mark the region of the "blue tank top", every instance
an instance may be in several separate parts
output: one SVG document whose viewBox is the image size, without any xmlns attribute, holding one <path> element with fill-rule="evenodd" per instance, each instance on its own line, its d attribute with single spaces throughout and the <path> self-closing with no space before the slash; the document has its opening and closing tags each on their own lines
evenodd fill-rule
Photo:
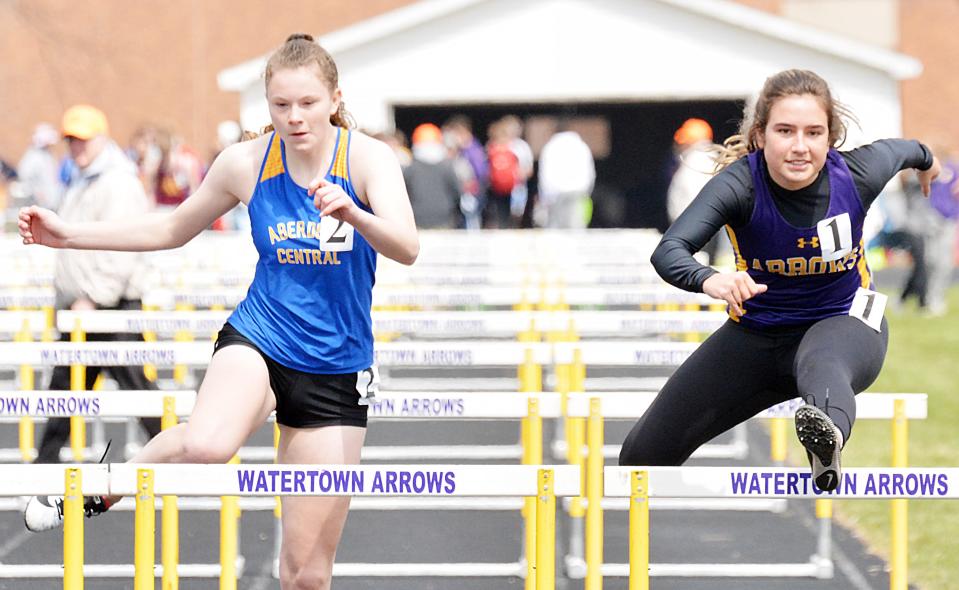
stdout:
<svg viewBox="0 0 959 590">
<path fill-rule="evenodd" d="M 866 262 L 862 236 L 863 221 L 866 213 L 848 167 L 839 152 L 830 148 L 825 165 L 829 180 L 829 207 L 824 220 L 848 213 L 851 237 L 851 251 L 837 260 L 827 261 L 823 258 L 817 227 L 801 228 L 790 225 L 782 216 L 776 207 L 766 176 L 763 151 L 752 152 L 748 157 L 755 194 L 754 210 L 748 223 L 736 229 L 726 226 L 735 253 L 737 270 L 747 271 L 756 283 L 768 285 L 767 291 L 752 298 L 744 303 L 745 314 L 736 320 L 743 325 L 757 329 L 806 325 L 831 316 L 847 314 L 858 288 L 871 288 L 871 275 Z"/>
<path fill-rule="evenodd" d="M 305 188 L 295 184 L 287 172 L 284 142 L 274 133 L 271 138 L 248 209 L 253 240 L 259 255 L 254 277 L 247 294 L 227 321 L 272 359 L 286 367 L 313 374 L 341 374 L 362 371 L 373 364 L 373 336 L 370 310 L 376 263 L 376 252 L 359 232 L 353 231 L 352 250 L 335 252 L 320 250 L 320 216 Z M 365 211 L 372 211 L 358 199 L 351 182 L 348 161 L 351 132 L 337 127 L 335 154 L 325 179 L 337 184 Z M 347 225 L 333 235 L 342 235 L 342 229 L 353 230 Z"/>
</svg>

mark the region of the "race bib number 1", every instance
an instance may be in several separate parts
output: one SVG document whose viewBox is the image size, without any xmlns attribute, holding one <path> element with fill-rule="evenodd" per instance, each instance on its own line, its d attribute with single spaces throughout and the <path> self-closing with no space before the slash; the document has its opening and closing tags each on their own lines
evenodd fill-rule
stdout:
<svg viewBox="0 0 959 590">
<path fill-rule="evenodd" d="M 358 404 L 362 406 L 370 404 L 370 400 L 374 400 L 377 392 L 379 391 L 380 380 L 377 367 L 375 365 L 364 370 L 357 372 L 356 390 L 359 395 L 359 399 Z"/>
<path fill-rule="evenodd" d="M 838 260 L 853 250 L 853 242 L 851 228 L 851 222 L 848 212 L 834 217 L 824 219 L 817 224 L 817 232 L 823 260 L 827 262 Z"/>
<path fill-rule="evenodd" d="M 353 247 L 354 230 L 353 226 L 329 216 L 323 216 L 320 220 L 319 245 L 321 251 L 338 252 L 351 251 Z"/>
<path fill-rule="evenodd" d="M 848 314 L 859 319 L 879 333 L 885 307 L 888 299 L 886 295 L 860 287 L 857 291 Z"/>
</svg>

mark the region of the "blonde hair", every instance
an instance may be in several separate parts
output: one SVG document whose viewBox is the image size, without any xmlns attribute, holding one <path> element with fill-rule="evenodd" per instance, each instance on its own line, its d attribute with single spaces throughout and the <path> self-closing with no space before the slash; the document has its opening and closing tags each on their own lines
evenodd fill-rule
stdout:
<svg viewBox="0 0 959 590">
<path fill-rule="evenodd" d="M 317 64 L 323 80 L 332 94 L 338 87 L 338 72 L 337 67 L 331 55 L 308 34 L 297 33 L 289 36 L 283 45 L 272 54 L 267 62 L 264 74 L 265 84 L 267 88 L 275 72 L 282 69 L 290 69 Z M 354 117 L 346 110 L 344 102 L 341 98 L 337 111 L 330 117 L 330 121 L 334 126 L 346 128 L 356 128 Z M 272 125 L 265 126 L 259 134 L 248 132 L 243 133 L 243 140 L 251 139 L 270 132 L 274 129 Z"/>
<path fill-rule="evenodd" d="M 855 117 L 847 107 L 833 97 L 827 82 L 817 74 L 809 70 L 789 69 L 768 77 L 754 105 L 747 105 L 738 133 L 726 139 L 721 146 L 715 146 L 717 172 L 744 156 L 759 149 L 759 139 L 763 134 L 768 123 L 771 109 L 779 99 L 789 96 L 808 94 L 816 98 L 827 115 L 828 125 L 828 139 L 830 146 L 837 148 L 843 144 L 847 135 L 847 120 L 855 122 Z"/>
</svg>

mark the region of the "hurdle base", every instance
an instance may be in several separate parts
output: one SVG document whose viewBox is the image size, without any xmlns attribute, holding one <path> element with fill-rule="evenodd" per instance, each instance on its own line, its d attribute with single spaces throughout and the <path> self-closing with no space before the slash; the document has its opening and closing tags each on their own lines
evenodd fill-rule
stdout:
<svg viewBox="0 0 959 590">
<path fill-rule="evenodd" d="M 63 578 L 64 573 L 63 564 L 9 565 L 3 563 L 0 567 L 0 579 L 7 578 L 16 578 L 50 579 Z M 83 578 L 133 578 L 135 573 L 134 564 L 83 564 Z M 179 564 L 177 568 L 178 576 L 182 578 L 219 578 L 221 574 L 221 564 Z M 236 562 L 236 569 L 237 577 L 242 577 L 245 566 L 245 557 L 238 556 Z M 158 564 L 154 566 L 154 575 L 159 578 L 163 573 L 163 566 Z"/>
<path fill-rule="evenodd" d="M 805 578 L 828 579 L 833 577 L 832 561 L 814 557 L 809 563 L 732 563 L 728 564 L 650 563 L 649 568 L 649 576 L 654 577 L 719 577 L 756 578 L 760 577 L 779 578 Z M 600 571 L 604 577 L 629 577 L 629 564 L 603 564 Z"/>
</svg>

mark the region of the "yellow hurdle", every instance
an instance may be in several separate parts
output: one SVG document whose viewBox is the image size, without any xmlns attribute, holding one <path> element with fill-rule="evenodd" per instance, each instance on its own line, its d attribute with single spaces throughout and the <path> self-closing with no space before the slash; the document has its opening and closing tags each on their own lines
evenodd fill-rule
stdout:
<svg viewBox="0 0 959 590">
<path fill-rule="evenodd" d="M 537 578 L 538 551 L 537 547 L 538 531 L 537 503 L 535 497 L 526 497 L 524 501 L 523 516 L 525 524 L 525 551 L 527 562 L 527 574 L 525 586 L 528 590 L 538 589 Z M 523 464 L 530 465 L 537 465 L 542 464 L 543 455 L 542 434 L 542 418 L 539 411 L 538 399 L 531 397 L 528 401 L 528 412 L 524 422 L 522 446 L 523 452 Z"/>
<path fill-rule="evenodd" d="M 155 586 L 155 508 L 154 485 L 154 472 L 150 469 L 137 469 L 137 491 L 136 498 L 135 521 L 134 562 L 134 590 L 154 590 Z"/>
<path fill-rule="evenodd" d="M 890 586 L 891 590 L 907 590 L 908 586 L 908 501 L 904 499 L 892 499 L 891 504 L 891 557 Z M 905 409 L 905 400 L 897 399 L 894 403 L 894 417 L 892 423 L 892 467 L 903 468 L 908 466 L 908 425 Z"/>
<path fill-rule="evenodd" d="M 644 470 L 631 472 L 631 491 L 629 515 L 629 590 L 649 590 L 649 503 L 648 472 Z"/>
<path fill-rule="evenodd" d="M 161 550 L 161 563 L 163 567 L 161 586 L 162 590 L 178 590 L 179 533 L 177 497 L 172 495 L 162 497 Z M 163 399 L 163 414 L 161 418 L 161 429 L 166 430 L 176 425 L 178 421 L 175 408 L 175 397 L 166 395 Z"/>
<path fill-rule="evenodd" d="M 32 418 L 28 416 L 20 417 L 19 424 L 19 446 L 21 457 L 24 462 L 29 462 L 33 460 L 35 447 L 35 433 L 34 422 Z M 35 389 L 35 375 L 34 368 L 29 365 L 22 365 L 19 372 L 20 376 L 20 387 L 21 391 L 29 391 Z M 28 320 L 24 320 L 22 329 L 15 337 L 15 342 L 30 342 L 32 339 Z"/>
<path fill-rule="evenodd" d="M 64 524 L 64 590 L 83 590 L 84 586 L 83 570 L 84 556 L 83 508 L 82 479 L 82 471 L 76 467 L 65 470 L 65 491 L 63 508 Z"/>
<path fill-rule="evenodd" d="M 604 459 L 603 455 L 604 425 L 601 413 L 601 399 L 591 398 L 587 433 L 586 490 L 587 506 L 585 524 L 585 549 L 586 571 L 585 590 L 602 590 L 603 536 L 604 532 L 603 514 L 601 503 L 604 492 L 603 487 L 603 475 Z"/>
<path fill-rule="evenodd" d="M 541 468 L 538 472 L 538 493 L 536 497 L 536 590 L 554 590 L 555 586 L 555 520 L 556 503 L 553 470 Z"/>
<path fill-rule="evenodd" d="M 70 416 L 70 443 L 74 462 L 82 462 L 84 458 L 84 450 L 86 446 L 86 427 L 85 416 Z M 86 387 L 86 370 L 85 366 L 78 364 L 71 365 L 70 382 L 72 391 L 84 391 Z M 71 334 L 71 342 L 85 342 L 85 336 L 78 318 Z"/>
<path fill-rule="evenodd" d="M 221 572 L 219 590 L 237 590 L 237 578 L 236 565 L 238 549 L 238 539 L 239 509 L 238 496 L 221 496 L 220 529 L 221 534 L 220 547 L 220 556 Z M 227 463 L 232 464 L 239 464 L 239 456 L 235 456 Z"/>
</svg>

